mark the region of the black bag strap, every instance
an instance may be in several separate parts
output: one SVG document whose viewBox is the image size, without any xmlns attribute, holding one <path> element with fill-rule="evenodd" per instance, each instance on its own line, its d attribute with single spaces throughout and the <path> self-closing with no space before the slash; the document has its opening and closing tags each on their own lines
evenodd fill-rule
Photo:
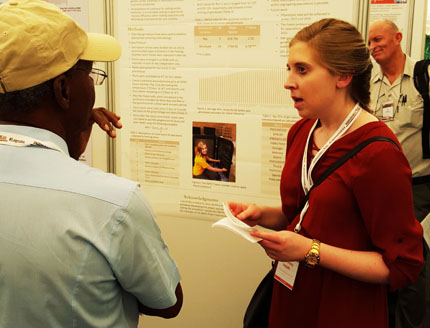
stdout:
<svg viewBox="0 0 430 328">
<path fill-rule="evenodd" d="M 430 64 L 430 60 L 424 59 L 416 62 L 414 69 L 414 83 L 415 87 L 422 96 L 424 105 L 423 110 L 423 117 L 422 138 L 422 142 L 423 158 L 430 158 L 430 105 L 429 88 L 429 84 L 428 65 Z"/>
<path fill-rule="evenodd" d="M 298 209 L 295 214 L 293 218 L 295 218 L 301 211 L 305 205 L 309 198 L 310 192 L 319 185 L 331 174 L 348 160 L 363 149 L 365 147 L 371 143 L 378 141 L 384 141 L 389 142 L 396 146 L 399 150 L 400 149 L 395 141 L 387 137 L 380 136 L 376 136 L 365 140 L 354 148 L 346 153 L 328 168 L 317 180 L 313 185 L 309 191 L 302 200 Z"/>
</svg>

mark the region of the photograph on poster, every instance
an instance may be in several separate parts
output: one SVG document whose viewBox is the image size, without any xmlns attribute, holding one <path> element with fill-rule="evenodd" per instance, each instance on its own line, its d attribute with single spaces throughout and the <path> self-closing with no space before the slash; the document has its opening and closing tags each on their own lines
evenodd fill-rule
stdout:
<svg viewBox="0 0 430 328">
<path fill-rule="evenodd" d="M 235 147 L 236 125 L 234 124 L 207 122 L 193 122 L 192 147 L 193 151 L 192 156 L 192 178 L 197 179 L 214 180 L 228 182 L 235 182 L 236 171 L 235 166 Z"/>
</svg>

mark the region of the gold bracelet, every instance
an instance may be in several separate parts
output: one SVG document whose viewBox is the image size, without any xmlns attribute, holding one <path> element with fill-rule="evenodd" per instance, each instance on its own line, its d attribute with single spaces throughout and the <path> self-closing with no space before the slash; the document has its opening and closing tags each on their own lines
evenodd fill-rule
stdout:
<svg viewBox="0 0 430 328">
<path fill-rule="evenodd" d="M 307 254 L 305 255 L 304 259 L 306 266 L 313 268 L 317 266 L 319 264 L 320 258 L 319 253 L 320 245 L 320 241 L 313 238 L 311 247 Z"/>
</svg>

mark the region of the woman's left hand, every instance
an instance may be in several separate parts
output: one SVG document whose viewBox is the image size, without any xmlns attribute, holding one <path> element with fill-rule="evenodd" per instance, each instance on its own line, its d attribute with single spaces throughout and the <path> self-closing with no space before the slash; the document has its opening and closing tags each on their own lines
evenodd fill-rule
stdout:
<svg viewBox="0 0 430 328">
<path fill-rule="evenodd" d="M 370 283 L 387 284 L 390 273 L 390 270 L 384 261 L 381 253 L 374 251 L 362 251 L 346 249 L 333 246 L 324 243 L 320 243 L 320 252 L 324 255 L 320 260 L 319 265 L 325 268 L 333 271 L 345 276 L 356 280 Z M 269 257 L 282 262 L 289 261 L 303 261 L 305 256 L 311 248 L 312 244 L 312 240 L 292 231 L 275 231 L 271 232 L 252 230 L 251 235 L 262 239 L 259 243 L 264 249 Z"/>
<path fill-rule="evenodd" d="M 284 262 L 285 261 L 302 261 L 312 245 L 312 240 L 292 231 L 276 231 L 270 232 L 264 231 L 252 230 L 251 235 L 262 239 L 259 243 L 264 249 L 267 255 L 272 259 Z"/>
</svg>

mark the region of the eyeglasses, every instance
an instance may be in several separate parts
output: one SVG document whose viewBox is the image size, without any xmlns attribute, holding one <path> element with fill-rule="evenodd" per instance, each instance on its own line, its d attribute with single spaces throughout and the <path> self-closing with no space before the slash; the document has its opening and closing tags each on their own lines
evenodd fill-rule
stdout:
<svg viewBox="0 0 430 328">
<path fill-rule="evenodd" d="M 104 81 L 108 76 L 103 70 L 95 68 L 92 68 L 90 72 L 89 71 L 89 75 L 93 80 L 95 85 L 102 85 Z M 87 71 L 87 69 L 76 67 L 77 70 Z"/>
<path fill-rule="evenodd" d="M 89 74 L 89 75 L 93 80 L 95 85 L 102 85 L 104 81 L 108 76 L 103 70 L 95 68 L 92 68 Z"/>
</svg>

